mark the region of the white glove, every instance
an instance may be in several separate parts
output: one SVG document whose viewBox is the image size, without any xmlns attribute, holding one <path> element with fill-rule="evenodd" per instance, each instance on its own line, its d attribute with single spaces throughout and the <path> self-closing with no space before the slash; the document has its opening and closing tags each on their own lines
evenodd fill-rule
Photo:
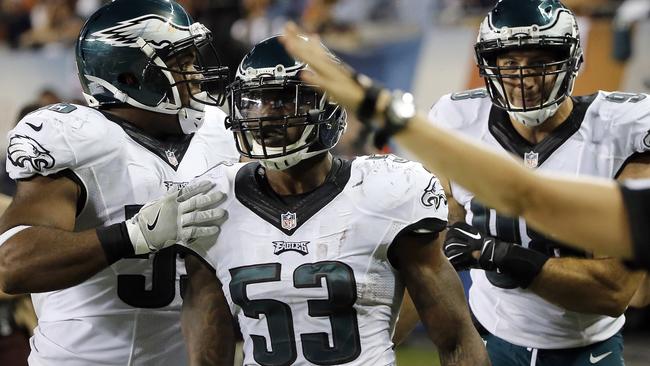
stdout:
<svg viewBox="0 0 650 366">
<path fill-rule="evenodd" d="M 188 245 L 198 238 L 216 236 L 220 230 L 220 225 L 224 223 L 227 218 L 227 211 L 217 207 L 227 198 L 224 193 L 217 191 L 209 192 L 216 185 L 209 181 L 200 181 L 192 183 L 178 191 L 172 192 L 143 206 L 137 214 L 125 222 L 128 233 L 136 255 L 154 252 L 175 244 Z"/>
</svg>

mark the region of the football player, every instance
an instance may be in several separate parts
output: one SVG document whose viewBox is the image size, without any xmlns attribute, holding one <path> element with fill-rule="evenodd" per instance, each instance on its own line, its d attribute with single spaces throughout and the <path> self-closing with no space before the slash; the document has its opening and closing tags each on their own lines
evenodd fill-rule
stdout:
<svg viewBox="0 0 650 366">
<path fill-rule="evenodd" d="M 570 96 L 582 59 L 582 53 L 577 23 L 573 14 L 558 1 L 531 1 L 501 0 L 482 22 L 475 48 L 479 70 L 486 83 L 486 89 L 451 94 L 440 98 L 429 114 L 430 120 L 519 157 L 528 168 L 574 174 L 624 179 L 650 176 L 647 155 L 642 154 L 650 148 L 642 142 L 650 127 L 644 95 L 600 92 L 584 97 Z M 487 206 L 456 182 L 445 182 L 450 196 L 451 215 L 456 222 L 447 234 L 445 253 L 457 269 L 471 268 L 472 285 L 469 300 L 473 314 L 484 329 L 483 336 L 492 362 L 501 365 L 591 365 L 623 365 L 621 329 L 624 323 L 624 312 L 642 280 L 642 274 L 631 272 L 618 260 L 571 249 L 527 226 L 523 218 L 506 216 Z"/>
<path fill-rule="evenodd" d="M 228 196 L 222 207 L 228 211 L 229 219 L 221 228 L 218 241 L 203 241 L 192 247 L 203 260 L 187 261 L 189 281 L 183 309 L 183 326 L 189 348 L 203 349 L 203 360 L 194 359 L 195 364 L 229 364 L 233 345 L 233 323 L 237 324 L 244 338 L 244 365 L 393 365 L 395 360 L 391 337 L 406 285 L 432 339 L 438 347 L 443 365 L 489 365 L 484 347 L 470 320 L 460 283 L 440 248 L 446 224 L 447 204 L 440 182 L 420 165 L 391 155 L 365 156 L 349 161 L 331 155 L 329 151 L 337 144 L 346 127 L 346 112 L 337 104 L 328 101 L 325 95 L 300 80 L 300 74 L 310 72 L 308 66 L 288 55 L 276 36 L 258 43 L 241 62 L 234 82 L 229 88 L 230 115 L 228 121 L 241 155 L 257 161 L 241 164 L 216 166 L 200 178 L 209 180 Z"/>
<path fill-rule="evenodd" d="M 91 16 L 81 31 L 76 47 L 78 73 L 88 107 L 65 103 L 50 105 L 24 117 L 10 133 L 7 160 L 8 174 L 19 183 L 16 196 L 0 222 L 0 273 L 2 291 L 13 293 L 32 293 L 39 324 L 31 341 L 30 365 L 185 365 L 188 359 L 181 334 L 180 317 L 182 280 L 185 269 L 176 247 L 160 250 L 175 243 L 188 244 L 195 238 L 215 234 L 226 214 L 215 207 L 224 196 L 208 192 L 213 185 L 204 181 L 190 186 L 187 182 L 221 160 L 237 160 L 238 154 L 222 122 L 226 115 L 216 107 L 224 100 L 225 70 L 210 51 L 211 33 L 202 24 L 194 23 L 186 11 L 173 0 L 116 0 L 103 6 Z"/>
</svg>

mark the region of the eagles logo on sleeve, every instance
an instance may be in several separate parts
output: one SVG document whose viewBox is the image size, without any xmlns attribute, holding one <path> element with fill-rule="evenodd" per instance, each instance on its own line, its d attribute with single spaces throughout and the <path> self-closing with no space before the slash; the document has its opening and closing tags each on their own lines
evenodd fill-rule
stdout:
<svg viewBox="0 0 650 366">
<path fill-rule="evenodd" d="M 7 155 L 10 162 L 15 166 L 25 168 L 27 164 L 31 164 L 34 170 L 40 172 L 46 169 L 52 168 L 55 164 L 55 160 L 48 150 L 43 147 L 40 143 L 28 136 L 20 135 L 16 134 L 10 138 L 9 145 L 7 149 Z"/>
<path fill-rule="evenodd" d="M 431 177 L 431 178 L 427 186 L 424 190 L 424 192 L 421 198 L 421 203 L 426 207 L 435 207 L 437 209 L 444 203 L 445 207 L 447 204 L 446 194 L 445 196 L 444 190 L 436 177 Z"/>
</svg>

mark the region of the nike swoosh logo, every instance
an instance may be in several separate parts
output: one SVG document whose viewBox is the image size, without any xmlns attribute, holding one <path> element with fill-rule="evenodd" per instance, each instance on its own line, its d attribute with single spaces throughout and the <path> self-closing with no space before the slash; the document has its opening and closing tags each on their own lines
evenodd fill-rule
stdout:
<svg viewBox="0 0 650 366">
<path fill-rule="evenodd" d="M 470 237 L 470 238 L 477 239 L 481 239 L 481 235 L 477 233 L 478 234 L 473 234 L 463 230 L 464 229 L 456 228 L 454 229 L 458 231 L 459 231 L 464 234 Z"/>
<path fill-rule="evenodd" d="M 589 360 L 591 364 L 595 364 L 602 360 L 611 354 L 612 354 L 612 351 L 608 352 L 598 356 L 594 356 L 593 354 L 590 354 L 590 356 Z"/>
<path fill-rule="evenodd" d="M 464 254 L 465 253 L 460 253 L 453 255 L 450 257 L 448 257 L 449 262 L 450 261 Z"/>
<path fill-rule="evenodd" d="M 33 130 L 37 132 L 41 130 L 43 126 L 42 122 L 39 126 L 37 126 L 32 124 L 28 122 L 25 123 L 33 129 Z"/>
<path fill-rule="evenodd" d="M 160 208 L 153 223 L 151 224 L 147 224 L 147 229 L 151 231 L 152 230 L 156 227 L 157 221 L 158 221 L 161 209 Z"/>
<path fill-rule="evenodd" d="M 445 248 L 448 248 L 456 246 L 464 247 L 468 247 L 467 246 L 466 244 L 456 243 L 452 243 L 445 245 Z"/>
<path fill-rule="evenodd" d="M 494 262 L 493 258 L 494 258 L 495 247 L 493 245 L 492 248 L 490 259 L 490 262 Z M 486 241 L 484 245 L 486 246 L 490 244 L 491 243 L 491 239 L 490 239 Z"/>
</svg>

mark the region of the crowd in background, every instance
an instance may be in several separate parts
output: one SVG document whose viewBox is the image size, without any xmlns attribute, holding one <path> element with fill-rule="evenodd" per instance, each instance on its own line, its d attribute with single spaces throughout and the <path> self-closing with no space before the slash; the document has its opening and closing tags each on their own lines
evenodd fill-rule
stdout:
<svg viewBox="0 0 650 366">
<path fill-rule="evenodd" d="M 476 0 L 378 0 L 366 1 L 344 0 L 180 0 L 180 2 L 196 20 L 211 29 L 222 63 L 230 67 L 232 76 L 240 60 L 254 44 L 279 32 L 287 20 L 296 21 L 311 32 L 319 32 L 330 47 L 355 68 L 393 88 L 411 90 L 413 74 L 426 30 L 443 18 L 448 21 L 462 21 L 462 14 L 479 14 L 492 5 L 494 1 Z M 43 52 L 54 49 L 68 51 L 73 44 L 84 20 L 107 0 L 0 0 L 0 51 L 3 47 L 20 52 Z M 351 123 L 350 130 L 339 151 L 347 156 L 368 153 L 369 144 L 365 144 L 365 134 L 356 123 Z M 58 91 L 63 99 L 80 99 L 80 90 L 75 89 L 73 80 L 71 86 Z M 0 129 L 4 134 L 17 120 L 0 121 Z M 2 192 L 11 194 L 14 187 L 3 179 Z M 16 106 L 14 117 L 22 114 L 23 106 Z M 44 104 L 29 101 L 26 107 Z"/>
<path fill-rule="evenodd" d="M 295 21 L 308 31 L 321 33 L 325 43 L 354 68 L 394 89 L 412 90 L 416 64 L 426 36 L 431 27 L 438 25 L 446 26 L 478 21 L 496 0 L 369 0 L 365 1 L 347 0 L 179 0 L 181 4 L 199 21 L 212 30 L 216 47 L 224 64 L 235 70 L 240 60 L 250 47 L 268 36 L 277 34 L 287 19 Z M 4 47 L 16 50 L 58 48 L 69 49 L 73 44 L 84 20 L 107 0 L 0 0 L 0 50 Z M 626 61 L 632 52 L 631 42 L 633 25 L 650 14 L 650 0 L 564 0 L 565 4 L 581 15 L 612 18 L 615 43 L 611 56 L 622 62 Z M 368 152 L 368 146 L 355 137 L 366 135 L 352 122 L 351 132 L 340 149 L 346 156 Z M 64 98 L 80 99 L 79 91 L 70 86 L 70 93 L 63 93 Z M 12 126 L 14 121 L 0 121 L 0 127 Z M 646 83 L 650 89 L 650 77 Z M 15 112 L 23 108 L 15 106 Z"/>
<path fill-rule="evenodd" d="M 418 57 L 429 29 L 436 25 L 446 26 L 471 22 L 483 17 L 487 9 L 494 5 L 495 0 L 229 0 L 178 0 L 199 21 L 212 30 L 215 44 L 223 63 L 230 67 L 232 75 L 242 57 L 254 44 L 271 35 L 279 33 L 286 20 L 293 20 L 309 31 L 320 33 L 325 43 L 354 68 L 380 81 L 390 88 L 411 90 Z M 7 49 L 11 52 L 38 51 L 53 47 L 72 53 L 71 48 L 85 19 L 107 0 L 0 0 L 0 49 Z M 614 44 L 610 56 L 619 62 L 626 62 L 633 53 L 634 25 L 650 17 L 650 0 L 563 0 L 565 4 L 583 16 L 611 19 Z M 0 364 L 5 365 L 3 354 L 14 348 L 18 338 L 22 339 L 23 351 L 27 350 L 25 340 L 34 324 L 33 316 L 25 297 L 5 297 L 0 293 Z M 24 115 L 39 108 L 63 100 L 79 102 L 81 96 L 71 92 L 62 96 L 58 90 L 43 89 L 31 102 L 17 108 L 18 112 L 11 121 L 0 121 L 0 126 L 12 126 Z M 368 141 L 368 132 L 352 120 L 343 141 L 337 148 L 339 153 L 350 156 L 374 152 Z M 645 310 L 628 313 L 628 329 L 648 328 L 650 313 Z M 15 193 L 15 185 L 4 173 L 4 157 L 0 153 L 0 193 L 10 196 Z M 646 78 L 646 86 L 650 91 L 650 71 L 641 78 Z"/>
</svg>

